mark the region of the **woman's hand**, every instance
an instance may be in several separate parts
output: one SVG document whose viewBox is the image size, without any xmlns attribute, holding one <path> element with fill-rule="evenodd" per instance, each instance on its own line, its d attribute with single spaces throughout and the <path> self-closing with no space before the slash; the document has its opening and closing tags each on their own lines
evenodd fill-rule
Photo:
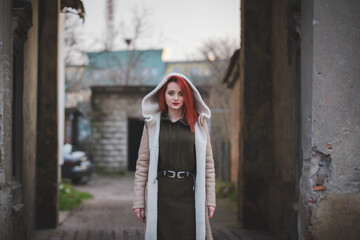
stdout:
<svg viewBox="0 0 360 240">
<path fill-rule="evenodd" d="M 136 216 L 140 221 L 145 222 L 145 212 L 144 208 L 137 208 L 132 210 L 134 211 L 134 212 Z"/>
<path fill-rule="evenodd" d="M 211 206 L 207 206 L 208 210 L 208 216 L 210 220 L 214 215 L 215 209 L 215 207 Z"/>
</svg>

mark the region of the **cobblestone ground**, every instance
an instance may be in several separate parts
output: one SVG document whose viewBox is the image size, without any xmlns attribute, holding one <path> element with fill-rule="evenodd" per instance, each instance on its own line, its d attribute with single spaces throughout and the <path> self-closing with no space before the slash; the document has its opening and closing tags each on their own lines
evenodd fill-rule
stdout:
<svg viewBox="0 0 360 240">
<path fill-rule="evenodd" d="M 144 224 L 137 220 L 132 211 L 132 202 L 133 194 L 132 192 L 134 177 L 133 175 L 120 177 L 94 176 L 87 185 L 80 185 L 75 187 L 79 190 L 88 192 L 93 195 L 93 199 L 84 200 L 80 206 L 71 211 L 67 218 L 61 223 L 57 229 L 35 231 L 35 240 L 139 240 L 144 239 Z M 214 218 L 211 222 L 214 238 L 216 240 L 273 240 L 264 233 L 250 232 L 238 229 L 235 224 L 236 215 L 234 211 L 228 208 L 225 202 L 218 201 Z"/>
</svg>

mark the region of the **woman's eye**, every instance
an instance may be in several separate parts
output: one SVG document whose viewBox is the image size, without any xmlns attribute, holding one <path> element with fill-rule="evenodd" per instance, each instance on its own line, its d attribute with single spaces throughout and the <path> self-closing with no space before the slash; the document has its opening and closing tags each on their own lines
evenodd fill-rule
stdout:
<svg viewBox="0 0 360 240">
<path fill-rule="evenodd" d="M 171 91 L 172 92 L 168 92 L 169 95 L 173 95 L 175 93 Z"/>
<path fill-rule="evenodd" d="M 181 92 L 179 92 L 179 96 L 183 96 L 183 93 Z"/>
</svg>

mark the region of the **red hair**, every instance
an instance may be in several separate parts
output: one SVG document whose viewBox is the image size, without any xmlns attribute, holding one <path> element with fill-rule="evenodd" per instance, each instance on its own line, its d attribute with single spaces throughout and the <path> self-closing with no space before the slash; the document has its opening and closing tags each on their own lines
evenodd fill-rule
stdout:
<svg viewBox="0 0 360 240">
<path fill-rule="evenodd" d="M 182 78 L 178 76 L 173 76 L 168 79 L 168 80 L 161 88 L 159 91 L 159 107 L 161 112 L 165 114 L 168 110 L 165 99 L 165 95 L 167 87 L 170 82 L 176 82 L 180 87 L 183 94 L 184 102 L 183 111 L 182 109 L 183 118 L 187 121 L 190 126 L 191 132 L 195 133 L 194 132 L 194 127 L 197 120 L 200 114 L 196 111 L 194 101 L 193 95 L 191 89 L 186 81 Z"/>
</svg>

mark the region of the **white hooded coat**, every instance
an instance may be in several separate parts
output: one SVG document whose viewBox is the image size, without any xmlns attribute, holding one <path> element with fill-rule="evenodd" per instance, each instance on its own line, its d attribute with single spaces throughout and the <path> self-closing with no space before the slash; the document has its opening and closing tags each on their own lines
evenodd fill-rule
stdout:
<svg viewBox="0 0 360 240">
<path fill-rule="evenodd" d="M 203 101 L 199 92 L 187 77 L 182 74 L 176 73 L 172 73 L 165 76 L 160 82 L 157 87 L 144 97 L 142 103 L 142 113 L 146 123 L 146 127 L 144 127 L 144 133 L 147 128 L 149 160 L 147 176 L 146 191 L 145 195 L 146 201 L 146 227 L 145 240 L 157 240 L 158 184 L 156 179 L 158 168 L 159 142 L 159 138 L 161 114 L 158 102 L 158 93 L 162 86 L 173 76 L 178 76 L 186 80 L 192 91 L 194 97 L 195 107 L 199 114 L 199 118 L 195 125 L 195 141 L 196 163 L 195 203 L 196 235 L 196 240 L 210 240 L 212 237 L 207 215 L 207 205 L 215 206 L 215 180 L 215 176 L 212 155 L 210 140 L 208 133 L 206 119 L 211 118 L 211 111 Z M 140 193 L 145 190 L 137 183 L 137 179 L 146 175 L 136 173 L 135 180 L 134 195 L 134 208 L 142 208 L 141 204 L 137 204 Z M 207 199 L 207 192 L 211 192 L 211 200 Z M 211 180 L 211 184 L 207 184 L 209 177 Z"/>
</svg>

